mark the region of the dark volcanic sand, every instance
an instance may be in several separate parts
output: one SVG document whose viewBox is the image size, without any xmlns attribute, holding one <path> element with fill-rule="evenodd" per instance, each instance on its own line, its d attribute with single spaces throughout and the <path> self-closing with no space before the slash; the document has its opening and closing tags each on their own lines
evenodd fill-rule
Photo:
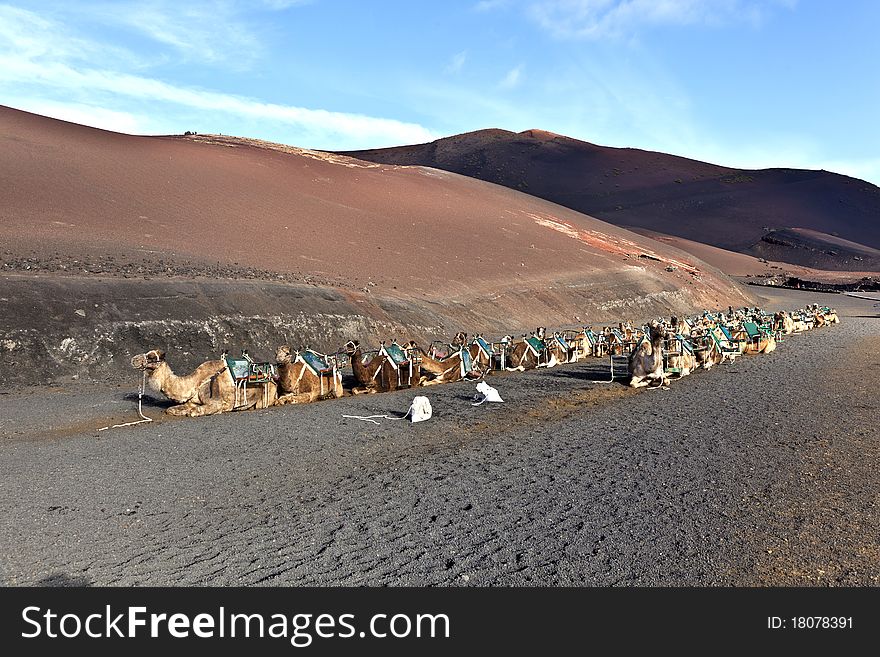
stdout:
<svg viewBox="0 0 880 657">
<path fill-rule="evenodd" d="M 340 417 L 405 411 L 412 391 L 200 419 L 169 420 L 99 434 L 86 426 L 99 427 L 110 417 L 132 419 L 121 389 L 52 394 L 44 390 L 0 396 L 1 431 L 8 436 L 0 447 L 0 582 L 5 584 L 346 585 L 877 585 L 880 577 L 880 490 L 877 375 L 880 371 L 880 316 L 872 301 L 780 291 L 773 301 L 791 308 L 818 299 L 840 308 L 843 324 L 785 340 L 773 355 L 747 358 L 673 383 L 668 391 L 640 391 L 592 382 L 608 370 L 595 362 L 490 378 L 507 403 L 471 407 L 472 383 L 425 388 L 436 415 L 423 424 L 386 420 L 379 426 Z"/>
</svg>

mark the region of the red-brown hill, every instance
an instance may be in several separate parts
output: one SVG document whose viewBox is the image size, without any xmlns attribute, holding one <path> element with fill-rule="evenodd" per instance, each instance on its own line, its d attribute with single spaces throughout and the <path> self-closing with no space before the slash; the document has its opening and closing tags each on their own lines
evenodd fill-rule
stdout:
<svg viewBox="0 0 880 657">
<path fill-rule="evenodd" d="M 121 354 L 156 346 L 177 347 L 194 360 L 224 348 L 247 346 L 267 358 L 282 341 L 333 351 L 348 339 L 448 337 L 459 329 L 496 335 L 542 326 L 556 327 L 744 304 L 752 301 L 740 287 L 716 269 L 682 251 L 533 196 L 441 170 L 370 163 L 352 158 L 245 139 L 216 136 L 138 137 L 103 131 L 0 107 L 0 272 L 4 272 L 0 319 L 0 369 L 28 371 L 21 364 L 54 362 L 54 368 L 126 366 Z"/>
<path fill-rule="evenodd" d="M 863 253 L 840 246 L 830 258 L 817 259 L 811 251 L 817 242 L 841 238 L 875 249 L 880 248 L 880 188 L 865 181 L 825 171 L 786 169 L 741 170 L 640 149 L 604 147 L 535 129 L 518 133 L 494 129 L 463 134 L 420 145 L 346 153 L 366 161 L 436 167 L 513 188 L 622 226 L 635 226 L 736 251 L 767 255 L 790 263 L 844 270 L 866 270 Z M 790 232 L 769 251 L 761 239 L 770 231 L 793 228 L 814 230 L 809 241 L 796 240 Z"/>
</svg>

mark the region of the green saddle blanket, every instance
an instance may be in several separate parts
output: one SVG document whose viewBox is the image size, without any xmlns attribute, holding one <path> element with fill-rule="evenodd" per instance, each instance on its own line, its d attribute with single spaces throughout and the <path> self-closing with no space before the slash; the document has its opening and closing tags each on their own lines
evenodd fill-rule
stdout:
<svg viewBox="0 0 880 657">
<path fill-rule="evenodd" d="M 271 363 L 256 363 L 244 358 L 234 358 L 227 356 L 225 359 L 229 370 L 235 382 L 245 381 L 256 383 L 265 383 L 271 381 L 276 375 L 275 366 Z"/>
<path fill-rule="evenodd" d="M 326 362 L 326 357 L 311 350 L 300 351 L 298 355 L 310 370 L 317 375 L 328 374 L 332 372 L 333 368 L 330 364 Z"/>
<path fill-rule="evenodd" d="M 410 362 L 408 356 L 400 345 L 396 343 L 394 343 L 385 346 L 386 353 L 391 359 L 395 365 L 399 365 Z"/>
<path fill-rule="evenodd" d="M 490 345 L 486 341 L 483 337 L 477 337 L 474 341 L 479 347 L 482 352 L 488 357 L 492 355 L 493 351 Z"/>
<path fill-rule="evenodd" d="M 536 337 L 530 337 L 525 339 L 527 343 L 533 352 L 537 355 L 543 352 L 546 348 L 545 342 Z"/>
</svg>

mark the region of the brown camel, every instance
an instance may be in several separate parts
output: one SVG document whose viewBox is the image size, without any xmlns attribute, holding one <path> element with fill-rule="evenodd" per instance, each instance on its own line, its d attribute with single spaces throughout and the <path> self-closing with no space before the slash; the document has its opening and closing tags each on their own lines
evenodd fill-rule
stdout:
<svg viewBox="0 0 880 657">
<path fill-rule="evenodd" d="M 480 367 L 481 371 L 488 372 L 493 369 L 492 364 L 495 355 L 495 351 L 492 344 L 484 339 L 481 334 L 477 334 L 471 343 L 468 347 L 468 351 L 473 362 Z"/>
<path fill-rule="evenodd" d="M 405 387 L 416 387 L 420 384 L 421 371 L 419 358 L 414 354 L 402 350 L 395 341 L 388 349 L 383 341 L 373 356 L 364 363 L 364 355 L 359 343 L 356 339 L 347 343 L 345 347 L 349 357 L 354 375 L 359 385 L 352 390 L 353 394 L 373 393 L 390 391 Z M 404 352 L 409 358 L 408 362 L 395 357 Z"/>
<path fill-rule="evenodd" d="M 666 353 L 666 363 L 665 368 L 667 371 L 676 373 L 679 379 L 689 375 L 697 366 L 697 359 L 691 342 L 682 336 L 670 331 L 667 335 L 667 344 L 671 347 Z"/>
<path fill-rule="evenodd" d="M 412 354 L 421 354 L 421 368 L 430 374 L 435 375 L 433 379 L 427 380 L 423 378 L 421 385 L 425 386 L 458 381 L 468 377 L 477 379 L 483 377 L 483 372 L 477 363 L 470 359 L 470 353 L 466 348 L 462 347 L 456 352 L 444 359 L 439 360 L 424 352 L 414 341 L 410 341 L 407 346 L 407 351 Z M 467 360 L 463 362 L 463 354 L 467 354 Z"/>
<path fill-rule="evenodd" d="M 546 334 L 546 327 L 539 327 L 528 338 L 524 333 L 520 341 L 510 343 L 509 354 L 507 361 L 507 371 L 522 371 L 535 368 L 548 362 L 549 355 L 544 341 Z"/>
<path fill-rule="evenodd" d="M 762 333 L 759 337 L 754 338 L 750 338 L 744 328 L 733 333 L 733 338 L 740 341 L 742 348 L 742 353 L 747 354 L 768 354 L 775 351 L 777 345 L 775 337 L 771 334 Z"/>
<path fill-rule="evenodd" d="M 563 364 L 577 361 L 576 357 L 577 351 L 576 347 L 567 341 L 561 333 L 556 331 L 546 343 L 548 352 L 548 359 L 546 367 L 552 367 L 558 364 Z"/>
<path fill-rule="evenodd" d="M 134 357 L 130 360 L 133 368 L 147 372 L 147 385 L 179 404 L 166 409 L 166 413 L 173 415 L 184 415 L 193 417 L 254 408 L 265 408 L 275 404 L 277 397 L 276 384 L 272 381 L 251 384 L 238 387 L 224 358 L 203 363 L 187 376 L 176 376 L 165 360 L 165 352 L 161 350 L 152 350 Z"/>
<path fill-rule="evenodd" d="M 653 382 L 658 382 L 658 385 L 668 385 L 668 380 L 664 374 L 663 352 L 664 331 L 662 325 L 655 320 L 651 322 L 649 333 L 649 339 L 643 339 L 630 355 L 628 362 L 628 370 L 630 377 L 630 386 L 635 388 L 648 386 Z"/>
<path fill-rule="evenodd" d="M 722 353 L 718 343 L 714 340 L 708 328 L 702 326 L 695 327 L 691 334 L 691 338 L 694 349 L 694 354 L 697 366 L 708 370 L 724 361 L 724 354 Z"/>
<path fill-rule="evenodd" d="M 774 314 L 774 330 L 779 331 L 785 335 L 789 335 L 794 332 L 795 328 L 794 329 L 795 324 L 793 319 L 784 311 L 779 311 Z"/>
<path fill-rule="evenodd" d="M 327 362 L 327 357 L 308 350 L 302 353 L 291 354 L 290 346 L 280 346 L 276 352 L 279 394 L 277 404 L 309 403 L 330 397 L 339 398 L 343 396 L 342 377 L 335 364 Z"/>
</svg>

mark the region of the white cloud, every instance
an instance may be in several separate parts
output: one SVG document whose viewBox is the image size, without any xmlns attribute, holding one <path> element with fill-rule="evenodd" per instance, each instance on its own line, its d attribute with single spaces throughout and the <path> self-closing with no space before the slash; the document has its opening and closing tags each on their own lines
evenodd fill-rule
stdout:
<svg viewBox="0 0 880 657">
<path fill-rule="evenodd" d="M 282 132 L 297 146 L 342 149 L 361 148 L 422 142 L 434 139 L 435 135 L 421 125 L 392 119 L 273 103 L 243 96 L 172 84 L 156 79 L 102 66 L 103 61 L 112 61 L 100 44 L 72 37 L 64 26 L 31 12 L 0 6 L 0 97 L 7 103 L 17 99 L 20 108 L 112 130 L 132 132 L 158 126 L 169 133 L 168 122 L 153 118 L 146 121 L 136 117 L 148 104 L 151 113 L 171 117 L 184 115 L 191 121 L 195 112 L 198 125 L 187 123 L 186 128 L 199 128 L 209 120 L 216 126 L 216 112 L 237 119 L 239 123 L 271 125 L 275 133 Z"/>
<path fill-rule="evenodd" d="M 17 108 L 45 116 L 79 124 L 127 134 L 138 133 L 142 128 L 144 120 L 131 113 L 112 110 L 106 108 L 73 102 L 62 102 L 24 97 L 14 97 L 4 100 Z"/>
<path fill-rule="evenodd" d="M 473 10 L 479 12 L 487 12 L 507 6 L 509 4 L 509 0 L 481 0 L 473 6 Z"/>
<path fill-rule="evenodd" d="M 443 71 L 447 74 L 456 74 L 461 71 L 467 59 L 467 51 L 461 51 L 453 56 L 449 63 Z"/>
<path fill-rule="evenodd" d="M 129 31 L 153 40 L 158 46 L 173 50 L 175 59 L 205 63 L 224 63 L 240 69 L 249 67 L 263 52 L 261 40 L 249 24 L 241 4 L 227 0 L 193 0 L 185 2 L 176 2 L 172 0 L 150 0 L 134 3 L 110 3 L 103 0 L 73 3 L 66 8 L 72 18 L 84 18 L 93 24 L 106 25 L 118 30 Z"/>
<path fill-rule="evenodd" d="M 530 4 L 529 13 L 538 24 L 558 37 L 595 39 L 629 37 L 643 27 L 666 25 L 715 25 L 731 22 L 743 22 L 760 23 L 767 12 L 775 6 L 794 7 L 796 0 L 541 0 Z"/>
<path fill-rule="evenodd" d="M 266 6 L 267 8 L 275 10 L 282 10 L 301 5 L 308 4 L 313 0 L 262 0 L 262 4 Z"/>
<path fill-rule="evenodd" d="M 498 88 L 507 90 L 515 88 L 521 83 L 522 77 L 523 66 L 519 65 L 509 70 L 498 84 Z"/>
</svg>

